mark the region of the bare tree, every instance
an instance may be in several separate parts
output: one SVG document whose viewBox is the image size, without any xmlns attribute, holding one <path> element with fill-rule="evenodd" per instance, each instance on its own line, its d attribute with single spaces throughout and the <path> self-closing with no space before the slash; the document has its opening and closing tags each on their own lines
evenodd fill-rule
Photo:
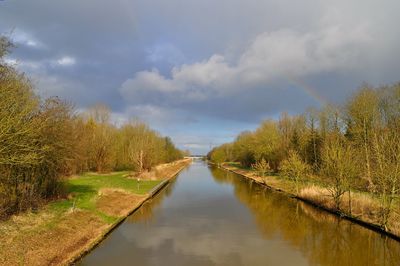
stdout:
<svg viewBox="0 0 400 266">
<path fill-rule="evenodd" d="M 388 229 L 387 225 L 391 214 L 393 210 L 393 203 L 400 190 L 400 139 L 399 132 L 385 130 L 374 135 L 373 144 L 374 157 L 376 164 L 373 175 L 375 183 L 377 184 L 377 190 L 380 196 L 381 208 L 380 214 L 381 220 L 381 226 L 386 230 Z"/>
<path fill-rule="evenodd" d="M 328 188 L 334 201 L 336 210 L 341 210 L 341 199 L 346 190 L 349 194 L 349 209 L 351 214 L 351 196 L 350 189 L 352 182 L 356 177 L 358 173 L 356 163 L 354 159 L 355 154 L 353 148 L 340 138 L 335 138 L 325 144 L 322 155 L 323 162 L 322 165 L 322 174 L 327 179 L 329 186 Z"/>
<path fill-rule="evenodd" d="M 365 164 L 365 171 L 366 179 L 368 180 L 370 189 L 374 190 L 374 186 L 372 178 L 371 151 L 372 137 L 379 121 L 379 98 L 377 92 L 372 88 L 365 84 L 350 100 L 347 107 L 348 119 L 348 131 L 350 135 L 362 149 L 362 154 Z"/>
</svg>

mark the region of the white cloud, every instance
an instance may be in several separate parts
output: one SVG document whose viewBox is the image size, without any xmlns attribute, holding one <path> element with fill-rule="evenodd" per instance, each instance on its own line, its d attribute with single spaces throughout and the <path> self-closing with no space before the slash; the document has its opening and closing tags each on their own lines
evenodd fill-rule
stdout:
<svg viewBox="0 0 400 266">
<path fill-rule="evenodd" d="M 230 67 L 226 61 L 224 56 L 216 54 L 206 60 L 198 63 L 183 65 L 179 67 L 175 67 L 172 71 L 172 79 L 179 82 L 185 89 L 192 88 L 197 89 L 195 88 L 209 87 L 207 86 L 218 87 L 223 88 L 230 84 L 229 80 L 231 79 L 236 72 L 234 68 Z"/>
<path fill-rule="evenodd" d="M 65 56 L 58 59 L 47 59 L 36 60 L 22 59 L 18 59 L 11 57 L 6 57 L 5 62 L 7 63 L 15 66 L 23 71 L 27 71 L 33 75 L 39 73 L 43 74 L 48 68 L 49 67 L 67 67 L 72 66 L 76 64 L 76 59 L 72 57 L 68 56 Z"/>
<path fill-rule="evenodd" d="M 125 90 L 128 95 L 130 93 L 129 88 L 141 88 L 141 90 L 154 90 L 164 92 L 171 92 L 180 90 L 180 88 L 177 84 L 172 81 L 167 79 L 159 74 L 158 70 L 155 69 L 151 71 L 146 71 L 138 72 L 133 79 L 129 79 L 122 84 L 121 90 Z"/>
<path fill-rule="evenodd" d="M 28 46 L 32 48 L 44 48 L 44 44 L 31 35 L 24 31 L 20 29 L 17 29 L 11 33 L 11 38 L 16 44 L 20 44 Z"/>
<path fill-rule="evenodd" d="M 76 64 L 76 59 L 72 57 L 68 56 L 64 56 L 62 57 L 57 60 L 56 61 L 57 64 L 61 66 L 71 66 L 75 64 Z"/>
<path fill-rule="evenodd" d="M 16 59 L 12 58 L 5 58 L 5 63 L 11 65 L 17 65 L 18 61 Z"/>
<path fill-rule="evenodd" d="M 43 68 L 43 62 L 28 60 L 22 60 L 16 59 L 12 57 L 6 57 L 4 62 L 17 68 L 18 68 L 23 71 L 27 71 L 31 73 L 34 72 L 36 72 Z"/>
<path fill-rule="evenodd" d="M 359 27 L 350 29 L 342 28 L 338 26 L 331 26 L 315 32 L 310 32 L 302 33 L 287 29 L 260 34 L 243 54 L 240 59 L 238 65 L 238 69 L 243 83 L 260 83 L 267 82 L 275 78 L 284 78 L 288 76 L 303 76 L 331 71 L 349 69 L 356 67 L 359 62 L 360 57 L 367 54 L 365 54 L 372 39 L 365 27 Z"/>
</svg>

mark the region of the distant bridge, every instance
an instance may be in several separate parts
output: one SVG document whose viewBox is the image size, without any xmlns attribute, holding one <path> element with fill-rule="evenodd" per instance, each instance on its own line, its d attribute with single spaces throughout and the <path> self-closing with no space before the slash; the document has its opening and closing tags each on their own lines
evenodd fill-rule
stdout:
<svg viewBox="0 0 400 266">
<path fill-rule="evenodd" d="M 189 156 L 185 156 L 185 158 L 198 159 L 203 159 L 207 156 L 203 155 L 191 155 Z"/>
</svg>

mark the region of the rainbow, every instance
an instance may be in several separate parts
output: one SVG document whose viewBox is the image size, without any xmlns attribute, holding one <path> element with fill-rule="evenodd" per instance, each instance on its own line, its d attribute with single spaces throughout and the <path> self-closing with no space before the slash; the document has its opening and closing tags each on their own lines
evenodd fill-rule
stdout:
<svg viewBox="0 0 400 266">
<path fill-rule="evenodd" d="M 328 105 L 329 103 L 329 101 L 318 93 L 316 89 L 306 83 L 302 80 L 296 77 L 292 76 L 288 76 L 287 78 L 291 84 L 295 85 L 295 87 L 300 89 L 305 93 L 316 101 L 322 106 Z"/>
</svg>

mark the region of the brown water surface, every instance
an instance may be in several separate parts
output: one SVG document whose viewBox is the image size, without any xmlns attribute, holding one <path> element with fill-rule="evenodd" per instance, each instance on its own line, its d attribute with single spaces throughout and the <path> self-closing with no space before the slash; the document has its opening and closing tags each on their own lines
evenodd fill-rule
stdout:
<svg viewBox="0 0 400 266">
<path fill-rule="evenodd" d="M 227 265 L 350 265 L 354 266 L 379 265 L 400 265 L 400 243 L 370 230 L 322 211 L 279 193 L 270 191 L 259 185 L 233 173 L 208 166 L 199 160 L 182 172 L 175 181 L 125 221 L 104 241 L 81 261 L 81 265 Z"/>
</svg>

